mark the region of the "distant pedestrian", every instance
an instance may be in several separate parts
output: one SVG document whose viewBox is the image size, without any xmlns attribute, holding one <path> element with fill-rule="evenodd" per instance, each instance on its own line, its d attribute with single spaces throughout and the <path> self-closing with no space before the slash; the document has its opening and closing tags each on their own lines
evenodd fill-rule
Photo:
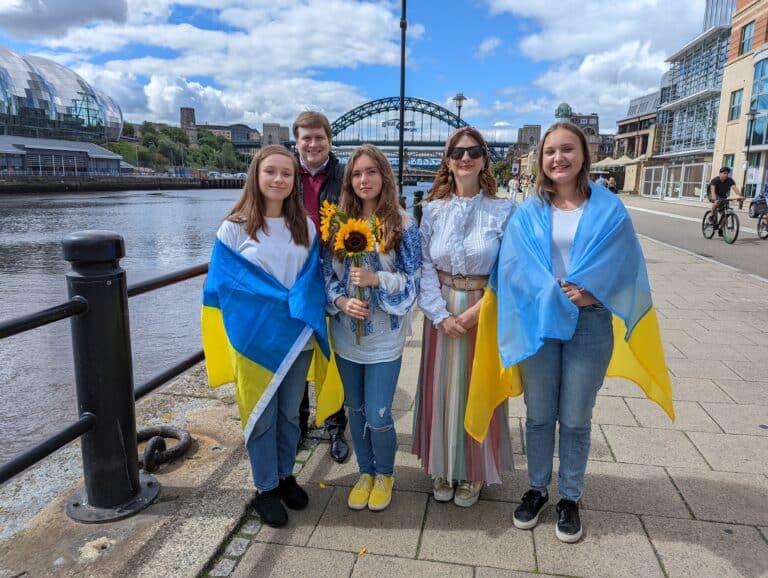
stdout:
<svg viewBox="0 0 768 578">
<path fill-rule="evenodd" d="M 617 186 L 616 181 L 614 177 L 610 177 L 607 181 L 606 188 L 615 194 L 619 191 L 617 191 Z"/>
<path fill-rule="evenodd" d="M 285 507 L 299 511 L 308 505 L 308 496 L 293 477 L 297 445 L 300 439 L 299 408 L 316 338 L 327 356 L 328 348 L 323 283 L 315 225 L 306 215 L 298 193 L 298 165 L 290 151 L 278 144 L 261 148 L 251 163 L 242 195 L 218 230 L 204 291 L 203 338 L 209 382 L 213 387 L 235 380 L 237 401 L 254 483 L 257 490 L 252 506 L 263 522 L 272 527 L 283 527 L 289 520 Z M 290 291 L 296 285 L 301 291 Z"/>
<path fill-rule="evenodd" d="M 296 157 L 299 163 L 300 185 L 300 196 L 307 212 L 319 230 L 320 220 L 320 207 L 325 200 L 331 203 L 338 203 L 342 183 L 344 167 L 331 151 L 331 141 L 332 135 L 330 123 L 324 114 L 314 111 L 306 111 L 299 114 L 292 127 L 297 149 Z M 330 439 L 330 456 L 339 463 L 345 462 L 349 455 L 349 448 L 344 436 L 347 423 L 347 418 L 343 406 L 339 411 L 326 419 L 324 425 Z M 310 406 L 309 401 L 309 384 L 306 384 L 300 412 L 300 423 L 303 438 L 307 435 L 309 427 Z"/>
<path fill-rule="evenodd" d="M 508 184 L 508 193 L 510 198 L 516 201 L 517 199 L 517 195 L 519 192 L 520 186 L 520 182 L 517 175 L 513 175 Z"/>
<path fill-rule="evenodd" d="M 345 404 L 349 413 L 350 431 L 360 474 L 359 479 L 348 495 L 348 507 L 355 510 L 383 511 L 390 504 L 394 479 L 394 463 L 397 446 L 392 407 L 406 339 L 411 329 L 411 310 L 416 301 L 421 270 L 421 237 L 416 222 L 399 206 L 394 174 L 384 154 L 373 145 L 365 144 L 354 151 L 348 160 L 344 174 L 340 209 L 348 218 L 366 221 L 371 229 L 378 228 L 379 232 L 369 237 L 370 247 L 362 252 L 358 267 L 339 248 L 342 229 L 335 233 L 335 243 L 324 251 L 323 264 L 333 346 L 345 393 Z"/>
<path fill-rule="evenodd" d="M 440 502 L 454 501 L 457 506 L 468 507 L 477 502 L 483 484 L 501 484 L 501 474 L 512 467 L 512 455 L 506 405 L 499 407 L 493 415 L 491 426 L 492 434 L 481 444 L 469 437 L 464 430 L 464 411 L 476 344 L 478 315 L 488 277 L 495 263 L 504 226 L 515 205 L 513 200 L 498 198 L 486 143 L 480 132 L 470 126 L 457 129 L 448 139 L 440 167 L 425 203 L 421 226 L 423 254 L 421 291 L 419 295 L 419 306 L 425 315 L 415 417 L 413 451 L 420 459 L 425 472 L 432 477 L 434 499 Z"/>
</svg>

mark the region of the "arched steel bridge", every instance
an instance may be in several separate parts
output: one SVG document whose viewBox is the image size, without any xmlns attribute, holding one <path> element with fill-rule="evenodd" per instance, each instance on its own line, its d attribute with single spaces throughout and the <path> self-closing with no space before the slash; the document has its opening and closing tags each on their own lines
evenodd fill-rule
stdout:
<svg viewBox="0 0 768 578">
<path fill-rule="evenodd" d="M 391 156 L 391 147 L 397 147 L 399 143 L 399 119 L 400 97 L 389 97 L 367 102 L 347 112 L 332 123 L 333 144 L 334 150 L 344 157 L 349 149 L 367 142 L 379 146 Z M 440 105 L 420 98 L 406 97 L 404 101 L 405 116 L 404 131 L 404 146 L 410 151 L 406 158 L 411 159 L 431 157 L 437 160 L 441 158 L 443 145 L 450 133 L 457 128 L 468 124 L 451 111 Z M 492 161 L 502 160 L 512 143 L 489 142 Z"/>
</svg>

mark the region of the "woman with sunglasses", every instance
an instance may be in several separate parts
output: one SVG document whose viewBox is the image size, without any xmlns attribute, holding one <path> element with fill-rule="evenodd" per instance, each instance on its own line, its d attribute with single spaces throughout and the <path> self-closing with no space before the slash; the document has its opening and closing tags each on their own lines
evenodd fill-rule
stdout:
<svg viewBox="0 0 768 578">
<path fill-rule="evenodd" d="M 496 410 L 485 443 L 479 444 L 464 432 L 464 415 L 475 347 L 476 329 L 483 291 L 496 260 L 503 230 L 514 207 L 514 200 L 496 198 L 496 181 L 491 171 L 488 147 L 483 137 L 474 127 L 461 127 L 448 138 L 442 162 L 423 208 L 421 225 L 423 265 L 419 304 L 426 317 L 424 330 L 415 417 L 413 453 L 419 456 L 425 472 L 433 478 L 433 493 L 436 501 L 447 502 L 453 500 L 457 506 L 468 507 L 476 503 L 483 483 L 501 483 L 501 472 L 512 467 L 512 454 L 505 403 Z"/>
</svg>

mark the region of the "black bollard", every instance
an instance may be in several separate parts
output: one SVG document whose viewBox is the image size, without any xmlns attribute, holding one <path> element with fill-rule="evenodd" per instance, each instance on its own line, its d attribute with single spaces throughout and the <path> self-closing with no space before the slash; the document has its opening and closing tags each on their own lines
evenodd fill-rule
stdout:
<svg viewBox="0 0 768 578">
<path fill-rule="evenodd" d="M 67 514 L 75 520 L 88 523 L 113 521 L 133 515 L 153 502 L 159 491 L 159 484 L 152 475 L 139 471 L 126 276 L 118 261 L 124 256 L 124 242 L 120 235 L 108 231 L 84 231 L 68 235 L 63 241 L 64 258 L 71 264 L 72 271 L 66 275 L 69 297 L 81 296 L 89 303 L 86 312 L 70 318 L 79 415 L 87 412 L 96 415 L 97 427 L 81 437 L 84 486 L 67 500 Z"/>
<path fill-rule="evenodd" d="M 423 212 L 422 205 L 424 193 L 423 191 L 415 191 L 414 194 L 413 215 L 416 221 L 419 226 L 421 221 Z"/>
</svg>

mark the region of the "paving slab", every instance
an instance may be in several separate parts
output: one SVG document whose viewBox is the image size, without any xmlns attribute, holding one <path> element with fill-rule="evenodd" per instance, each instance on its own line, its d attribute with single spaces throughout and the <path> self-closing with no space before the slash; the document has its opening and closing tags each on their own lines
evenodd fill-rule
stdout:
<svg viewBox="0 0 768 578">
<path fill-rule="evenodd" d="M 672 379 L 672 390 L 673 400 L 678 401 L 693 401 L 723 403 L 732 403 L 733 399 L 716 384 L 720 383 L 710 379 L 696 378 L 688 378 L 676 377 Z"/>
<path fill-rule="evenodd" d="M 765 381 L 726 380 L 719 379 L 714 382 L 737 403 L 742 404 L 750 404 L 764 406 L 768 406 L 768 388 Z M 719 401 L 717 400 L 701 400 L 704 401 Z"/>
<path fill-rule="evenodd" d="M 693 512 L 696 518 L 709 521 L 748 524 L 768 524 L 768 479 L 764 475 L 754 474 L 715 472 L 681 468 L 668 468 L 669 473 Z"/>
<path fill-rule="evenodd" d="M 728 364 L 718 359 L 710 359 L 693 360 L 687 359 L 668 359 L 667 364 L 668 368 L 674 377 L 698 378 L 709 379 L 734 379 L 738 377 L 743 377 L 738 373 Z M 739 363 L 734 362 L 732 364 L 743 365 L 752 365 L 748 362 Z"/>
<path fill-rule="evenodd" d="M 599 512 L 584 509 L 580 511 L 584 530 L 584 537 L 576 544 L 564 544 L 557 539 L 554 529 L 555 519 L 554 508 L 548 508 L 542 515 L 534 533 L 539 572 L 585 577 L 630 576 L 656 577 L 663 578 L 664 575 L 648 538 L 638 517 L 630 514 Z"/>
<path fill-rule="evenodd" d="M 768 474 L 768 437 L 726 434 L 714 434 L 702 432 L 690 432 L 688 436 L 698 449 L 705 457 L 714 470 L 723 471 Z M 681 462 L 676 464 L 668 464 L 674 466 L 686 466 Z"/>
<path fill-rule="evenodd" d="M 694 360 L 703 360 L 710 359 L 714 356 L 711 345 L 705 342 L 701 343 L 692 340 L 689 342 L 672 342 L 675 346 L 686 358 Z M 716 357 L 721 360 L 726 361 L 736 361 L 747 362 L 751 360 L 742 352 L 741 346 L 732 345 L 737 341 L 732 341 L 731 344 L 716 344 L 717 350 Z M 665 340 L 667 335 L 662 335 Z M 733 314 L 729 310 L 727 314 Z"/>
<path fill-rule="evenodd" d="M 689 520 L 676 520 L 667 518 L 643 517 L 643 521 L 653 544 L 658 553 L 667 574 L 670 578 L 685 577 L 727 577 L 732 578 L 765 576 L 768 572 L 768 546 L 754 527 L 721 524 Z"/>
<path fill-rule="evenodd" d="M 715 404 L 704 403 L 703 407 L 722 428 L 726 433 L 768 436 L 768 407 L 756 405 Z M 765 386 L 768 390 L 768 382 Z"/>
<path fill-rule="evenodd" d="M 535 571 L 534 546 L 531 533 L 518 530 L 512 525 L 512 515 L 515 505 L 511 503 L 480 500 L 471 508 L 460 508 L 451 503 L 438 503 L 430 500 L 421 540 L 419 559 L 463 564 L 484 565 L 500 568 L 528 571 Z"/>
<path fill-rule="evenodd" d="M 513 453 L 516 454 L 522 454 L 525 452 L 524 439 L 524 427 L 522 424 L 525 418 L 509 418 L 509 427 Z"/>
<path fill-rule="evenodd" d="M 586 509 L 639 514 L 650 514 L 691 519 L 690 513 L 664 467 L 591 461 L 587 465 L 582 502 Z"/>
<path fill-rule="evenodd" d="M 512 571 L 487 567 L 476 567 L 474 576 L 477 578 L 541 578 L 555 577 L 553 575 L 540 573 L 541 572 L 528 572 Z"/>
<path fill-rule="evenodd" d="M 335 488 L 334 493 L 326 509 L 308 543 L 310 547 L 356 552 L 365 547 L 369 553 L 415 558 L 428 497 L 425 493 L 394 491 L 391 505 L 383 512 L 354 511 L 347 508 L 347 492 L 340 488 Z"/>
<path fill-rule="evenodd" d="M 621 378 L 605 378 L 603 384 L 598 393 L 598 397 L 603 396 L 639 397 L 645 398 L 645 395 L 641 389 L 634 383 Z"/>
<path fill-rule="evenodd" d="M 407 559 L 371 554 L 365 554 L 357 559 L 352 574 L 352 578 L 379 578 L 383 576 L 416 576 L 420 578 L 440 578 L 444 577 L 467 578 L 472 578 L 474 573 L 473 567 L 468 566 Z"/>
<path fill-rule="evenodd" d="M 721 428 L 707 413 L 698 402 L 686 401 L 675 401 L 674 406 L 676 419 L 673 423 L 663 410 L 656 404 L 646 399 L 626 399 L 627 404 L 638 421 L 640 426 L 647 428 L 653 428 L 670 429 L 684 431 L 701 431 L 719 433 L 724 432 Z"/>
<path fill-rule="evenodd" d="M 765 381 L 768 374 L 768 362 L 764 360 L 760 361 L 723 361 L 729 368 L 742 379 L 748 381 Z M 733 379 L 726 376 L 719 376 L 713 375 L 713 379 Z"/>
<path fill-rule="evenodd" d="M 696 448 L 683 432 L 668 430 L 606 425 L 601 426 L 610 447 L 618 462 L 665 466 L 682 466 L 706 468 L 707 464 L 702 458 Z"/>
<path fill-rule="evenodd" d="M 598 395 L 595 406 L 593 410 L 592 424 L 607 424 L 633 426 L 639 425 L 623 398 L 614 396 Z"/>
<path fill-rule="evenodd" d="M 303 486 L 309 496 L 309 503 L 306 509 L 298 511 L 288 510 L 288 524 L 281 528 L 272 528 L 264 524 L 256 535 L 255 540 L 262 542 L 300 546 L 306 546 L 327 506 L 335 490 L 329 486 L 323 488 L 315 484 L 308 484 Z"/>
<path fill-rule="evenodd" d="M 310 548 L 301 548 L 293 546 L 261 543 L 256 542 L 251 545 L 237 567 L 232 578 L 250 578 L 256 576 L 262 577 L 309 576 L 321 578 L 337 578 L 341 576 L 349 576 L 352 571 L 356 558 L 356 554 Z"/>
</svg>

